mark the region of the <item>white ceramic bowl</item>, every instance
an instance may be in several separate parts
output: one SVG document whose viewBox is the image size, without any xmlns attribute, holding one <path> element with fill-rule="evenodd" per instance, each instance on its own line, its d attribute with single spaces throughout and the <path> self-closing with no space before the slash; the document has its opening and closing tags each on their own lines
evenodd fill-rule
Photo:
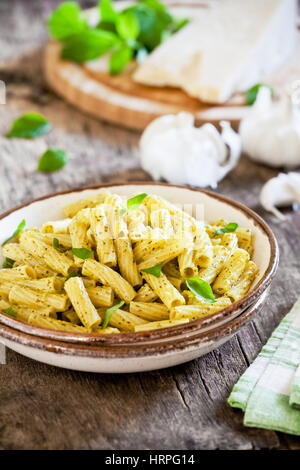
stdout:
<svg viewBox="0 0 300 470">
<path fill-rule="evenodd" d="M 278 263 L 278 249 L 276 241 L 270 229 L 261 218 L 252 211 L 239 203 L 214 193 L 182 187 L 162 184 L 134 183 L 124 185 L 104 186 L 66 192 L 45 197 L 31 202 L 10 211 L 0 217 L 0 244 L 10 235 L 23 218 L 29 226 L 40 226 L 46 221 L 63 218 L 62 207 L 97 192 L 103 188 L 126 197 L 141 192 L 157 194 L 174 203 L 185 204 L 185 208 L 195 215 L 210 221 L 222 218 L 252 229 L 254 236 L 254 253 L 253 258 L 260 270 L 260 274 L 249 292 L 244 298 L 223 310 L 200 320 L 170 328 L 137 333 L 125 333 L 118 335 L 98 335 L 71 333 L 44 329 L 17 320 L 0 312 L 0 340 L 9 347 L 31 358 L 61 367 L 97 372 L 131 372 L 158 369 L 185 362 L 205 354 L 226 341 L 261 308 L 266 291 L 276 271 Z"/>
</svg>

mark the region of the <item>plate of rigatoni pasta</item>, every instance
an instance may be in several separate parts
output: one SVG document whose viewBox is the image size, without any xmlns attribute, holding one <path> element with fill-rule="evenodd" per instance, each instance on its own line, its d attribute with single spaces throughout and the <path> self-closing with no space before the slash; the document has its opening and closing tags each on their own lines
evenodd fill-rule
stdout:
<svg viewBox="0 0 300 470">
<path fill-rule="evenodd" d="M 278 264 L 278 247 L 273 233 L 264 221 L 251 210 L 240 204 L 216 193 L 166 184 L 132 183 L 75 190 L 48 196 L 23 205 L 2 215 L 0 219 L 1 248 L 0 291 L 0 341 L 10 348 L 30 358 L 61 367 L 84 371 L 121 373 L 159 369 L 186 362 L 202 355 L 221 345 L 236 333 L 262 306 Z"/>
</svg>

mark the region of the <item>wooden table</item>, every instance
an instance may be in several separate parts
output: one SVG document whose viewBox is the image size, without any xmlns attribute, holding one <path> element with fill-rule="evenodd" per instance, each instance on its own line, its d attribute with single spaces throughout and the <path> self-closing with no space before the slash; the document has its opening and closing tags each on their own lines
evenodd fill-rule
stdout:
<svg viewBox="0 0 300 470">
<path fill-rule="evenodd" d="M 167 370 L 139 374 L 117 375 L 100 375 L 63 370 L 33 361 L 7 350 L 7 364 L 0 366 L 0 449 L 244 449 L 285 448 L 300 449 L 299 439 L 274 432 L 243 427 L 241 412 L 231 409 L 225 402 L 235 382 L 254 359 L 279 322 L 292 306 L 300 292 L 300 215 L 289 213 L 286 221 L 278 223 L 259 207 L 259 193 L 264 182 L 275 175 L 275 171 L 253 164 L 244 156 L 236 169 L 219 185 L 218 191 L 246 204 L 259 213 L 269 222 L 277 236 L 281 250 L 280 266 L 264 309 L 230 341 L 215 351 L 193 362 Z M 105 182 L 144 180 L 150 178 L 140 170 L 136 145 L 140 135 L 89 118 L 66 104 L 46 89 L 41 72 L 42 47 L 47 37 L 44 21 L 48 14 L 60 2 L 53 0 L 41 0 L 0 2 L 0 78 L 7 83 L 7 104 L 0 106 L 0 135 L 4 135 L 14 118 L 30 110 L 40 111 L 53 123 L 54 129 L 45 139 L 47 143 L 70 151 L 77 157 L 60 172 L 48 175 L 36 172 L 37 160 L 45 145 L 44 139 L 28 142 L 0 138 L 0 208 L 1 212 L 33 198 L 64 189 Z M 95 2 L 84 1 L 84 5 L 89 6 Z"/>
</svg>

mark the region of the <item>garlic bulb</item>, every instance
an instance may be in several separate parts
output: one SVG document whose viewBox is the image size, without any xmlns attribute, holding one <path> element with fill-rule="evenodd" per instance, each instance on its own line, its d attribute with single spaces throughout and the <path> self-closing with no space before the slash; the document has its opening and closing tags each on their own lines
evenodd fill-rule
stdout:
<svg viewBox="0 0 300 470">
<path fill-rule="evenodd" d="M 282 98 L 279 102 L 273 102 L 270 89 L 266 87 L 262 87 L 259 91 L 256 101 L 245 118 L 241 122 L 239 130 L 242 141 L 243 150 L 251 159 L 273 167 L 283 167 L 292 168 L 300 165 L 300 111 L 292 102 L 291 98 L 287 95 Z"/>
<path fill-rule="evenodd" d="M 296 204 L 300 204 L 300 173 L 291 172 L 287 174 L 281 173 L 276 177 L 269 180 L 264 186 L 261 192 L 260 199 L 262 206 L 267 210 L 271 212 L 276 216 L 281 219 L 285 219 L 285 217 L 275 206 L 284 206 Z"/>
<path fill-rule="evenodd" d="M 199 128 L 194 127 L 194 117 L 191 113 L 182 112 L 177 115 L 166 115 L 155 120 L 145 129 L 140 141 L 141 164 L 143 169 L 149 173 L 155 180 L 164 179 L 173 184 L 186 184 L 194 186 L 215 188 L 220 180 L 236 165 L 241 153 L 241 145 L 239 135 L 231 129 L 230 124 L 226 122 L 221 123 L 222 130 L 221 135 L 212 124 L 206 124 Z"/>
</svg>

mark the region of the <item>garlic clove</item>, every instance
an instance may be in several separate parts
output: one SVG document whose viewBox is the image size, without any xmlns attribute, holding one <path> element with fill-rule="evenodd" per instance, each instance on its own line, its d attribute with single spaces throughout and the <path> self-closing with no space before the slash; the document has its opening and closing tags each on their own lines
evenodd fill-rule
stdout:
<svg viewBox="0 0 300 470">
<path fill-rule="evenodd" d="M 286 206 L 295 204 L 300 204 L 300 173 L 291 172 L 287 174 L 281 173 L 276 177 L 269 180 L 263 187 L 260 196 L 260 201 L 263 207 L 268 211 L 274 214 L 278 218 L 282 220 L 286 218 L 277 208 L 278 207 Z"/>
<path fill-rule="evenodd" d="M 215 188 L 220 180 L 236 165 L 241 153 L 241 144 L 239 135 L 232 130 L 229 123 L 223 122 L 221 134 L 212 124 L 206 124 L 199 128 L 194 127 L 194 115 L 183 112 L 176 115 L 167 115 L 153 121 L 145 130 L 140 141 L 141 164 L 144 170 L 150 173 L 155 180 L 164 179 L 173 184 L 188 184 L 193 186 L 204 187 L 210 186 Z"/>
</svg>

